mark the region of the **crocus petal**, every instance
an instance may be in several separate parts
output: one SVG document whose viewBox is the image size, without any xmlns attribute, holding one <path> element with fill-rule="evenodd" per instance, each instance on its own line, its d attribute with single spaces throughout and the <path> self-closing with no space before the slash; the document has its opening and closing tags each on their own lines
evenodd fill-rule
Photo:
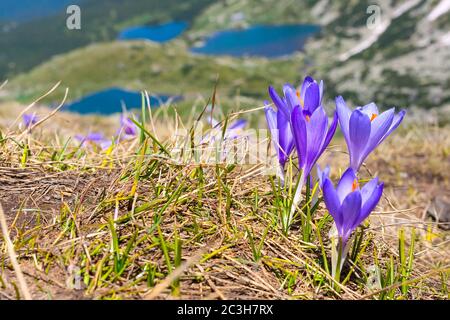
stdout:
<svg viewBox="0 0 450 320">
<path fill-rule="evenodd" d="M 280 145 L 279 153 L 279 157 L 280 163 L 283 167 L 289 156 L 289 155 L 293 148 L 293 138 L 290 127 L 289 120 L 282 112 L 277 112 L 277 126 L 279 138 L 279 147 Z"/>
<path fill-rule="evenodd" d="M 328 130 L 325 140 L 323 144 L 322 149 L 320 153 L 322 153 L 327 146 L 328 148 L 328 146 L 332 139 L 334 135 L 337 128 L 338 120 L 338 115 L 336 111 L 334 114 L 333 120 Z"/>
<path fill-rule="evenodd" d="M 283 90 L 284 96 L 288 95 L 287 94 L 287 91 L 294 91 L 295 93 L 296 89 L 291 84 L 287 83 L 285 85 L 284 83 Z"/>
<path fill-rule="evenodd" d="M 305 171 L 305 177 L 309 174 L 312 168 L 320 155 L 320 151 L 322 150 L 323 143 L 326 137 L 326 133 L 328 128 L 328 118 L 325 112 L 322 107 L 318 107 L 312 115 L 309 121 L 306 122 L 307 140 Z"/>
<path fill-rule="evenodd" d="M 290 121 L 292 131 L 294 138 L 296 148 L 298 154 L 300 167 L 303 168 L 306 160 L 307 141 L 306 134 L 306 121 L 304 118 L 301 107 L 298 106 L 293 109 L 291 116 L 291 123 Z"/>
<path fill-rule="evenodd" d="M 99 145 L 102 150 L 105 150 L 109 148 L 112 144 L 112 140 L 107 139 L 103 139 L 103 140 L 99 142 Z"/>
<path fill-rule="evenodd" d="M 371 196 L 374 191 L 378 185 L 378 178 L 376 177 L 365 184 L 361 189 L 362 200 L 363 206 Z"/>
<path fill-rule="evenodd" d="M 338 96 L 335 101 L 336 103 L 336 108 L 338 115 L 339 123 L 343 134 L 346 141 L 348 147 L 350 145 L 349 128 L 349 124 L 351 115 L 352 113 L 350 109 L 347 106 L 342 96 Z"/>
<path fill-rule="evenodd" d="M 90 133 L 86 136 L 86 140 L 91 141 L 97 142 L 102 140 L 103 138 L 104 140 L 104 137 L 102 133 Z"/>
<path fill-rule="evenodd" d="M 341 207 L 343 219 L 342 229 L 340 234 L 343 238 L 345 243 L 348 238 L 354 229 L 355 221 L 357 221 L 359 216 L 361 212 L 361 205 L 362 201 L 361 194 L 359 190 L 357 190 L 347 195 L 343 202 Z"/>
<path fill-rule="evenodd" d="M 352 168 L 348 168 L 344 173 L 341 178 L 338 184 L 336 189 L 340 202 L 341 203 L 342 203 L 346 196 L 353 191 L 354 182 L 357 178 L 355 172 Z"/>
<path fill-rule="evenodd" d="M 320 104 L 321 104 L 323 96 L 324 87 L 324 83 L 322 79 L 319 84 L 320 100 Z"/>
<path fill-rule="evenodd" d="M 374 115 L 378 116 L 379 113 L 378 108 L 375 103 L 372 102 L 360 108 L 362 112 L 368 116 L 370 119 Z"/>
<path fill-rule="evenodd" d="M 406 113 L 406 110 L 402 110 L 397 114 L 395 115 L 391 126 L 384 136 L 383 137 L 378 144 L 378 145 L 388 137 L 401 123 Z"/>
<path fill-rule="evenodd" d="M 368 140 L 370 136 L 371 130 L 371 125 L 370 118 L 358 109 L 357 109 L 352 112 L 351 118 L 350 116 L 349 131 L 350 143 L 349 147 L 350 159 L 351 166 L 354 170 L 358 170 L 362 162 L 361 158 L 367 145 Z"/>
<path fill-rule="evenodd" d="M 277 118 L 277 112 L 274 111 L 270 106 L 266 106 L 265 109 L 264 108 L 269 131 L 270 131 L 272 140 L 274 144 L 277 151 L 279 147 L 278 144 L 278 139 Z"/>
<path fill-rule="evenodd" d="M 317 175 L 319 183 L 319 185 L 323 190 L 323 185 L 326 178 L 329 178 L 330 171 L 330 167 L 328 164 L 323 171 L 319 165 L 317 165 Z"/>
<path fill-rule="evenodd" d="M 382 113 L 371 122 L 371 130 L 370 143 L 373 143 L 374 141 L 379 142 L 383 136 L 384 136 L 391 126 L 394 118 L 395 113 L 395 109 L 393 108 Z"/>
<path fill-rule="evenodd" d="M 79 141 L 83 141 L 87 138 L 85 136 L 78 134 L 74 136 L 74 139 Z"/>
<path fill-rule="evenodd" d="M 247 120 L 243 119 L 238 119 L 240 120 L 237 120 L 231 124 L 230 125 L 228 128 L 230 130 L 244 129 L 247 124 Z"/>
<path fill-rule="evenodd" d="M 33 125 L 37 123 L 38 119 L 39 118 L 35 115 L 37 114 L 23 114 L 23 116 L 22 116 L 25 127 L 28 128 Z"/>
<path fill-rule="evenodd" d="M 208 122 L 211 126 L 213 128 L 217 127 L 218 125 L 219 127 L 219 122 L 211 116 L 208 117 Z"/>
<path fill-rule="evenodd" d="M 119 133 L 121 133 L 128 137 L 129 138 L 137 135 L 137 127 L 133 121 L 130 118 L 123 114 L 121 114 L 120 118 L 120 122 L 121 128 L 119 129 Z"/>
<path fill-rule="evenodd" d="M 302 101 L 305 101 L 305 96 L 307 87 L 312 83 L 315 81 L 311 76 L 306 76 L 303 82 L 301 87 L 300 94 Z"/>
<path fill-rule="evenodd" d="M 391 109 L 384 112 L 374 119 L 371 123 L 371 131 L 369 139 L 366 147 L 363 154 L 359 160 L 360 166 L 367 157 L 379 144 L 382 139 L 391 126 L 394 116 L 394 108 Z M 357 169 L 359 170 L 359 166 Z"/>
<path fill-rule="evenodd" d="M 313 113 L 319 105 L 320 103 L 320 90 L 318 84 L 315 82 L 311 82 L 306 88 L 304 102 L 304 109 L 310 111 L 308 112 Z"/>
<path fill-rule="evenodd" d="M 287 116 L 289 116 L 289 110 L 285 103 L 280 97 L 277 93 L 275 89 L 271 86 L 269 86 L 269 94 L 273 102 L 279 111 L 280 110 Z"/>
<path fill-rule="evenodd" d="M 337 229 L 340 230 L 343 222 L 341 212 L 340 210 L 341 204 L 335 189 L 334 188 L 333 184 L 329 178 L 325 178 L 323 185 L 323 196 L 325 204 L 330 214 L 333 218 L 335 222 Z"/>
<path fill-rule="evenodd" d="M 378 203 L 382 195 L 384 186 L 384 183 L 381 183 L 381 184 L 377 186 L 370 196 L 362 206 L 360 214 L 357 220 L 355 220 L 353 224 L 353 228 L 355 228 L 361 224 L 370 214 L 376 206 Z"/>
<path fill-rule="evenodd" d="M 300 102 L 294 90 L 288 89 L 286 89 L 285 93 L 286 97 L 286 101 L 289 111 L 289 113 L 292 112 L 292 111 L 295 107 L 300 106 Z"/>
</svg>

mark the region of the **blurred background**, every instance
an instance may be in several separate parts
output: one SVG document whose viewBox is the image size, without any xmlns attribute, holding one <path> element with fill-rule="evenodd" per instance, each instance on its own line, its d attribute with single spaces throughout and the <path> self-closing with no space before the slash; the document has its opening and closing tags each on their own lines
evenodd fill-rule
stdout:
<svg viewBox="0 0 450 320">
<path fill-rule="evenodd" d="M 242 109 L 261 106 L 268 97 L 267 88 L 270 83 L 280 89 L 286 81 L 298 85 L 307 73 L 326 82 L 326 107 L 333 108 L 335 95 L 342 95 L 353 105 L 361 105 L 374 101 L 382 108 L 394 107 L 411 109 L 423 119 L 448 123 L 450 116 L 450 0 L 380 0 L 376 1 L 286 0 L 183 0 L 2 0 L 0 4 L 0 81 L 10 80 L 1 92 L 0 99 L 27 104 L 46 92 L 59 81 L 63 82 L 56 92 L 41 102 L 53 108 L 62 98 L 65 86 L 71 89 L 64 110 L 84 114 L 89 113 L 105 115 L 120 112 L 123 106 L 133 108 L 141 105 L 140 90 L 147 90 L 152 96 L 152 106 L 156 107 L 168 101 L 173 103 L 181 114 L 189 113 L 196 101 L 210 97 L 218 80 L 217 94 L 223 108 Z"/>
</svg>

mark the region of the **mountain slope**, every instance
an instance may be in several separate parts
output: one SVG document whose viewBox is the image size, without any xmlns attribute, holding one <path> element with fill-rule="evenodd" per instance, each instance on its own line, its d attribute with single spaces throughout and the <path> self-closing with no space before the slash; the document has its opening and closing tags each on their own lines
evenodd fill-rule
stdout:
<svg viewBox="0 0 450 320">
<path fill-rule="evenodd" d="M 337 95 L 342 95 L 356 106 L 375 100 L 383 109 L 393 106 L 401 108 L 416 107 L 427 109 L 450 105 L 450 17 L 446 4 L 449 0 L 405 0 L 378 0 L 381 14 L 380 23 L 374 29 L 367 26 L 370 15 L 366 12 L 372 1 L 308 1 L 277 0 L 277 7 L 270 0 L 226 0 L 207 5 L 207 1 L 197 2 L 195 9 L 198 15 L 191 15 L 193 26 L 177 44 L 168 46 L 177 52 L 171 57 L 167 57 L 165 49 L 152 57 L 152 61 L 137 63 L 132 61 L 123 63 L 123 58 L 113 52 L 104 52 L 102 60 L 92 59 L 101 63 L 108 60 L 114 71 L 119 64 L 132 66 L 112 74 L 109 70 L 94 74 L 83 72 L 95 68 L 86 57 L 73 62 L 73 66 L 58 64 L 56 59 L 13 81 L 17 90 L 24 84 L 22 97 L 30 97 L 59 80 L 69 81 L 77 96 L 112 83 L 135 89 L 149 88 L 142 84 L 151 84 L 153 92 L 179 94 L 210 93 L 216 73 L 221 73 L 221 86 L 229 96 L 236 93 L 261 99 L 266 97 L 267 84 L 281 84 L 288 81 L 299 82 L 304 75 L 308 73 L 325 80 L 327 99 L 333 99 Z M 307 42 L 304 53 L 300 53 L 289 60 L 265 62 L 261 64 L 271 72 L 252 67 L 265 60 L 251 59 L 244 60 L 202 57 L 194 57 L 187 53 L 187 46 L 202 39 L 209 33 L 228 27 L 241 27 L 261 23 L 280 24 L 279 23 L 317 23 L 323 28 L 319 36 Z M 134 52 L 126 45 L 115 44 L 114 47 L 127 47 L 126 52 Z M 31 89 L 35 93 L 26 94 Z M 178 59 L 183 62 L 179 66 Z M 61 70 L 68 69 L 71 73 Z"/>
<path fill-rule="evenodd" d="M 374 1 L 333 1 L 329 0 L 313 1 L 301 1 L 279 0 L 275 7 L 270 0 L 230 0 L 219 2 L 209 7 L 194 22 L 191 37 L 195 40 L 200 39 L 210 32 L 216 31 L 227 26 L 240 27 L 261 23 L 315 23 L 321 25 L 322 31 L 320 36 L 310 40 L 306 46 L 305 56 L 311 68 L 304 71 L 326 80 L 329 99 L 340 93 L 357 104 L 367 103 L 372 100 L 376 100 L 385 108 L 390 106 L 407 107 L 414 106 L 428 109 L 450 104 L 450 27 L 449 0 L 380 0 L 375 3 L 380 7 L 381 19 L 374 29 L 368 27 L 369 18 L 374 13 L 366 11 Z"/>
<path fill-rule="evenodd" d="M 28 73 L 19 76 L 11 81 L 8 88 L 15 97 L 28 102 L 36 98 L 51 87 L 58 81 L 62 81 L 61 90 L 51 97 L 56 100 L 62 97 L 62 88 L 67 86 L 71 89 L 69 100 L 73 100 L 85 94 L 101 89 L 116 86 L 136 90 L 147 90 L 152 93 L 163 93 L 177 95 L 182 95 L 186 97 L 209 96 L 213 89 L 219 74 L 219 93 L 224 96 L 232 97 L 239 95 L 261 99 L 266 97 L 268 84 L 273 83 L 281 87 L 285 81 L 296 81 L 303 66 L 303 61 L 301 57 L 290 60 L 271 61 L 266 59 L 253 59 L 217 58 L 198 56 L 189 53 L 185 44 L 181 40 L 162 45 L 146 41 L 135 42 L 118 42 L 95 44 L 52 59 Z"/>
<path fill-rule="evenodd" d="M 64 11 L 54 15 L 11 26 L 6 23 L 0 23 L 0 80 L 28 70 L 45 61 L 54 55 L 64 53 L 97 42 L 110 41 L 116 38 L 120 30 L 124 27 L 137 24 L 165 22 L 175 20 L 190 22 L 206 6 L 211 4 L 214 0 L 192 0 L 181 2 L 177 0 L 135 0 L 131 1 L 115 0 L 98 1 L 94 0 L 84 0 L 81 6 L 81 19 L 82 23 L 81 30 L 68 30 L 66 26 L 67 15 Z"/>
</svg>

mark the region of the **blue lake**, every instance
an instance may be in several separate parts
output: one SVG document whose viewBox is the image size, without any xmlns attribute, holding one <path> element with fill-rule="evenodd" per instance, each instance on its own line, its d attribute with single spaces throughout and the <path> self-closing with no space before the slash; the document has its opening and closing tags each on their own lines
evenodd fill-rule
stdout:
<svg viewBox="0 0 450 320">
<path fill-rule="evenodd" d="M 78 100 L 68 104 L 64 108 L 64 110 L 84 114 L 96 113 L 97 114 L 107 115 L 115 113 L 122 112 L 122 105 L 128 109 L 141 108 L 142 100 L 141 93 L 139 92 L 129 91 L 118 88 L 110 88 L 86 96 Z M 151 107 L 158 107 L 160 104 L 165 103 L 171 98 L 175 101 L 181 98 L 177 97 L 172 97 L 164 95 L 160 95 L 156 97 L 150 97 L 150 103 Z"/>
<path fill-rule="evenodd" d="M 149 40 L 162 43 L 169 41 L 177 37 L 183 33 L 187 28 L 188 24 L 184 22 L 172 22 L 168 23 L 154 26 L 138 26 L 132 27 L 122 30 L 118 37 L 119 40 L 136 40 L 140 39 Z"/>
<path fill-rule="evenodd" d="M 202 47 L 192 47 L 191 51 L 195 53 L 210 55 L 228 55 L 240 57 L 241 56 L 258 56 L 274 58 L 292 54 L 303 49 L 306 40 L 320 31 L 320 27 L 315 25 L 277 25 L 273 26 L 257 25 L 247 29 L 239 30 L 227 30 L 218 32 L 209 37 Z"/>
</svg>

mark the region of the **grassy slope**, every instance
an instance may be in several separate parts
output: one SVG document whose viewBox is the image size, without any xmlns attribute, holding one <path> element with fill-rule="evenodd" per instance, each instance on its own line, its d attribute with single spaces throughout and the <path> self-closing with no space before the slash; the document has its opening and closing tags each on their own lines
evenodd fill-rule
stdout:
<svg viewBox="0 0 450 320">
<path fill-rule="evenodd" d="M 92 0 L 86 0 L 80 5 L 82 13 L 82 31 L 69 31 L 66 27 L 67 16 L 64 9 L 59 14 L 20 24 L 7 32 L 2 32 L 0 38 L 0 79 L 8 77 L 26 71 L 47 60 L 53 55 L 67 52 L 95 42 L 108 41 L 115 39 L 121 28 L 139 23 L 155 23 L 173 20 L 179 20 L 189 22 L 206 6 L 212 3 L 212 0 L 191 0 L 182 2 L 175 0 L 135 0 L 131 1 L 115 0 L 102 1 Z"/>
<path fill-rule="evenodd" d="M 328 235 L 332 222 L 322 204 L 307 224 L 314 231 L 308 242 L 299 241 L 304 237 L 299 219 L 286 237 L 281 231 L 279 197 L 268 177 L 257 174 L 254 167 L 239 166 L 181 165 L 173 162 L 151 138 L 123 142 L 108 153 L 92 149 L 79 149 L 73 141 L 64 147 L 66 139 L 83 130 L 105 128 L 107 123 L 95 123 L 96 119 L 66 114 L 57 115 L 30 135 L 21 135 L 18 129 L 6 130 L 17 114 L 2 114 L 0 124 L 2 135 L 0 142 L 0 192 L 15 249 L 33 298 L 141 299 L 150 297 L 287 299 L 332 298 L 361 299 L 448 299 L 448 288 L 450 253 L 448 234 L 438 229 L 435 223 L 423 219 L 423 214 L 432 196 L 448 194 L 450 186 L 449 129 L 422 126 L 405 130 L 404 125 L 370 157 L 363 171 L 364 176 L 377 175 L 386 183 L 384 196 L 366 229 L 361 252 L 346 266 L 344 274 L 351 273 L 339 295 L 334 291 L 332 280 L 327 276 L 325 260 L 329 263 L 330 251 Z M 265 95 L 266 84 L 297 79 L 302 62 L 257 60 L 251 61 L 194 57 L 187 54 L 183 44 L 179 42 L 164 46 L 139 43 L 111 43 L 92 46 L 56 58 L 13 81 L 11 85 L 25 101 L 41 93 L 61 78 L 73 91 L 73 97 L 103 86 L 120 85 L 137 89 L 209 94 L 217 71 L 224 80 L 218 90 L 231 95 L 235 94 L 238 86 L 250 90 L 250 95 Z M 346 167 L 348 161 L 343 140 L 336 137 L 321 162 L 333 164 L 333 178 Z M 2 298 L 18 298 L 16 276 L 2 244 Z M 175 128 L 175 120 L 156 118 L 156 129 L 147 123 L 147 129 L 170 150 Z M 398 251 L 398 233 L 402 226 L 406 229 L 406 257 L 411 244 L 409 236 L 413 226 L 416 230 L 413 268 L 409 271 Z M 163 281 L 183 260 L 190 262 L 178 281 Z M 79 290 L 69 290 L 65 284 L 70 274 L 69 267 L 81 278 Z M 373 275 L 377 267 L 384 282 L 379 285 Z M 262 248 L 252 248 L 250 233 Z M 0 108 L 2 112 L 13 112 L 7 105 Z M 237 79 L 244 79 L 235 87 L 229 84 Z M 402 286 L 402 280 L 411 279 L 410 286 Z M 394 268 L 390 278 L 389 270 L 391 263 Z M 327 90 L 335 90 L 328 81 Z M 318 73 L 327 69 L 319 66 Z M 141 75 L 145 81 L 136 82 Z M 112 222 L 115 213 L 119 218 Z"/>
<path fill-rule="evenodd" d="M 436 2 L 420 2 L 408 12 L 393 21 L 388 29 L 371 48 L 343 63 L 338 61 L 339 54 L 355 46 L 367 36 L 366 19 L 366 9 L 369 1 L 334 2 L 327 6 L 323 1 L 318 4 L 308 1 L 297 2 L 285 0 L 280 0 L 272 11 L 270 1 L 256 0 L 240 1 L 218 1 L 197 16 L 193 15 L 193 26 L 181 40 L 167 46 L 157 47 L 149 45 L 142 50 L 133 45 L 109 44 L 96 45 L 54 59 L 17 78 L 12 84 L 20 98 L 28 100 L 39 95 L 60 79 L 72 89 L 71 99 L 92 91 L 114 85 L 135 89 L 147 89 L 152 92 L 189 95 L 209 94 L 216 75 L 220 74 L 221 80 L 219 90 L 223 96 L 233 97 L 236 93 L 261 100 L 266 97 L 266 86 L 271 83 L 278 86 L 285 82 L 298 82 L 306 72 L 325 80 L 329 100 L 340 94 L 357 106 L 374 100 L 383 108 L 394 106 L 401 108 L 414 106 L 428 109 L 450 104 L 450 67 L 445 63 L 450 57 L 450 52 L 439 46 L 434 39 L 449 26 L 449 18 L 445 14 L 431 25 L 421 23 L 427 13 L 431 11 Z M 237 24 L 246 25 L 257 23 L 286 23 L 301 22 L 318 23 L 323 26 L 323 34 L 306 45 L 306 54 L 300 54 L 289 61 L 273 61 L 269 63 L 262 59 L 241 60 L 190 56 L 184 44 L 201 39 L 204 34 L 225 27 L 233 26 L 232 17 L 237 12 L 245 13 L 245 21 Z M 125 25 L 157 19 L 141 14 L 120 23 Z M 392 11 L 397 2 L 383 2 L 383 11 Z M 424 47 L 420 42 L 429 39 L 432 44 Z M 200 4 L 190 11 L 200 10 Z M 431 28 L 433 32 L 426 32 L 427 28 Z M 270 12 L 264 15 L 260 12 Z"/>
<path fill-rule="evenodd" d="M 30 101 L 49 89 L 57 81 L 62 80 L 62 87 L 69 87 L 71 91 L 69 99 L 75 99 L 89 92 L 106 87 L 117 86 L 138 90 L 146 89 L 150 92 L 157 93 L 184 94 L 188 97 L 195 97 L 200 94 L 206 96 L 210 94 L 216 80 L 217 75 L 220 75 L 219 94 L 231 97 L 239 94 L 250 97 L 261 98 L 266 96 L 268 83 L 273 83 L 280 86 L 286 81 L 296 81 L 299 77 L 302 61 L 301 57 L 288 61 L 271 61 L 264 59 L 255 59 L 247 60 L 227 58 L 213 58 L 193 55 L 187 52 L 186 48 L 182 42 L 175 42 L 165 45 L 160 45 L 148 42 L 114 42 L 94 45 L 55 58 L 31 71 L 14 79 L 8 86 L 22 100 Z M 62 90 L 56 95 L 52 96 L 53 100 L 61 97 Z"/>
<path fill-rule="evenodd" d="M 322 204 L 313 215 L 313 219 L 306 223 L 314 231 L 306 243 L 299 216 L 287 236 L 281 232 L 280 201 L 289 197 L 287 191 L 275 192 L 268 176 L 262 175 L 253 166 L 191 163 L 180 165 L 149 137 L 122 142 L 110 152 L 101 152 L 92 148 L 80 149 L 72 140 L 65 146 L 66 139 L 81 131 L 79 126 L 96 128 L 91 119 L 77 115 L 58 114 L 28 135 L 15 126 L 7 130 L 15 116 L 12 108 L 2 105 L 0 111 L 11 113 L 2 115 L 0 125 L 0 184 L 1 202 L 20 265 L 31 296 L 36 299 L 139 299 L 148 298 L 171 299 L 175 297 L 191 299 L 447 299 L 450 256 L 448 233 L 442 231 L 431 221 L 421 218 L 432 195 L 444 194 L 450 187 L 448 154 L 450 149 L 449 128 L 421 127 L 404 131 L 404 126 L 385 142 L 367 161 L 367 168 L 386 182 L 384 196 L 365 231 L 360 253 L 354 256 L 344 269 L 342 280 L 350 273 L 340 293 L 336 293 L 325 263 L 330 263 L 330 245 L 328 234 L 333 222 Z M 0 292 L 4 300 L 23 297 L 2 238 L 0 242 L 0 256 L 2 263 Z M 172 118 L 156 118 L 156 129 L 147 122 L 146 127 L 170 152 L 176 125 Z M 343 138 L 335 138 L 321 163 L 333 160 L 333 179 L 348 163 Z M 165 281 L 170 273 L 181 265 L 181 261 L 188 261 L 178 281 Z M 405 231 L 405 258 L 399 258 L 398 233 L 402 226 Z M 414 260 L 410 271 L 407 267 L 411 245 L 410 234 L 415 227 Z M 377 282 L 375 267 L 379 268 L 381 283 Z M 361 174 L 368 177 L 370 173 L 363 168 Z M 410 284 L 402 286 L 403 280 L 411 280 Z M 70 283 L 78 290 L 71 289 Z"/>
</svg>

